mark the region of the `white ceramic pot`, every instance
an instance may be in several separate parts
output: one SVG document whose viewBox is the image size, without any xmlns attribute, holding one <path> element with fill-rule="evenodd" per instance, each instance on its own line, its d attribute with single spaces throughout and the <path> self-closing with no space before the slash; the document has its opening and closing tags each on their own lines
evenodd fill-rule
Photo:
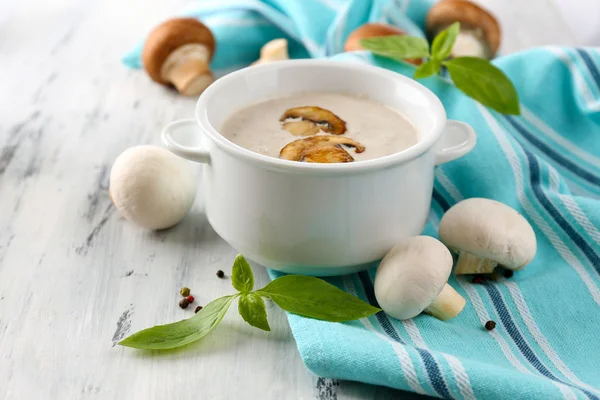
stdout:
<svg viewBox="0 0 600 400">
<path fill-rule="evenodd" d="M 475 145 L 476 137 L 472 128 L 463 122 L 447 121 L 444 108 L 438 98 L 426 88 L 415 81 L 390 71 L 372 66 L 322 60 L 291 60 L 251 67 L 230 74 L 213 83 L 198 99 L 195 119 L 177 121 L 166 126 L 162 133 L 163 141 L 170 151 L 184 158 L 206 164 L 203 170 L 203 187 L 207 218 L 217 233 L 247 258 L 267 267 L 283 271 L 317 276 L 346 274 L 363 269 L 384 256 L 390 248 L 404 238 L 420 234 L 425 226 L 430 206 L 435 166 L 455 159 L 469 152 Z M 219 129 L 227 118 L 239 109 L 260 101 L 305 91 L 329 91 L 363 95 L 390 106 L 406 114 L 419 130 L 418 144 L 396 154 L 372 160 L 342 164 L 318 164 L 287 161 L 255 153 L 233 144 L 219 133 Z"/>
</svg>

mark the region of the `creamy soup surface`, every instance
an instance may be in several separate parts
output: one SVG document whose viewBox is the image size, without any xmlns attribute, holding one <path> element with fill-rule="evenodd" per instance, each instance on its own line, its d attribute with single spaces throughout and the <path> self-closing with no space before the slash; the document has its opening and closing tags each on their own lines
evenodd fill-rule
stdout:
<svg viewBox="0 0 600 400">
<path fill-rule="evenodd" d="M 295 135 L 284 129 L 280 119 L 286 111 L 297 107 L 316 106 L 330 111 L 345 122 L 346 131 L 342 134 L 333 136 L 346 137 L 362 144 L 366 149 L 361 153 L 356 153 L 355 148 L 342 146 L 356 161 L 369 160 L 397 153 L 417 143 L 418 133 L 414 125 L 401 113 L 383 104 L 367 98 L 338 93 L 322 92 L 306 92 L 260 102 L 237 111 L 221 127 L 222 135 L 237 145 L 260 154 L 279 158 L 281 149 L 291 142 L 311 136 Z M 326 125 L 316 125 L 320 127 L 317 135 L 332 135 L 320 129 Z M 292 118 L 285 121 L 299 121 L 303 118 Z"/>
</svg>

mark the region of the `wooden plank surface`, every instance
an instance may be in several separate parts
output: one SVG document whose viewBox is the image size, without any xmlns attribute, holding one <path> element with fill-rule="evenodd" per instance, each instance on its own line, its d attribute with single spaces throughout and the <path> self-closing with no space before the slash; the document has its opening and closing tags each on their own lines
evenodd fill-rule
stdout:
<svg viewBox="0 0 600 400">
<path fill-rule="evenodd" d="M 119 59 L 154 24 L 178 11 L 186 2 L 179 0 L 85 1 L 72 0 L 0 2 L 0 270 L 0 399 L 85 399 L 89 398 L 178 399 L 327 399 L 398 398 L 402 392 L 357 383 L 336 381 L 314 377 L 304 368 L 283 313 L 274 306 L 268 310 L 273 332 L 265 333 L 249 327 L 233 311 L 205 341 L 170 353 L 142 352 L 114 346 L 118 340 L 136 330 L 190 316 L 193 311 L 178 309 L 178 287 L 191 286 L 199 305 L 231 292 L 229 281 L 216 278 L 217 269 L 229 270 L 236 252 L 217 236 L 205 219 L 201 194 L 185 222 L 168 232 L 148 233 L 122 220 L 111 205 L 107 190 L 109 170 L 115 157 L 129 145 L 158 143 L 158 132 L 167 122 L 192 115 L 195 100 L 183 98 L 151 83 L 142 72 L 125 70 Z M 559 14 L 545 0 L 480 0 L 498 14 L 505 28 L 505 53 L 542 43 L 574 44 Z M 264 269 L 255 268 L 258 285 L 268 281 Z"/>
</svg>

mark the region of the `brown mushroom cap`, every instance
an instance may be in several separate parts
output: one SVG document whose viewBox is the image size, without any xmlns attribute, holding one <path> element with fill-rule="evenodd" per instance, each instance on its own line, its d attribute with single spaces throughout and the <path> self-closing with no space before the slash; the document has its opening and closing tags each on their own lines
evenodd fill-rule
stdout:
<svg viewBox="0 0 600 400">
<path fill-rule="evenodd" d="M 212 58 L 215 47 L 215 40 L 213 35 L 209 28 L 199 21 L 193 18 L 174 18 L 164 22 L 153 29 L 147 38 L 142 53 L 142 61 L 145 69 L 152 80 L 164 85 L 170 84 L 162 78 L 161 71 L 162 65 L 172 52 L 183 45 L 196 43 L 206 46 L 209 56 L 208 63 Z"/>
<path fill-rule="evenodd" d="M 367 23 L 354 30 L 347 38 L 343 50 L 347 52 L 365 50 L 362 46 L 360 42 L 363 39 L 372 37 L 376 37 L 398 35 L 406 35 L 405 32 L 398 28 L 390 25 L 378 23 Z M 415 65 L 420 65 L 423 61 L 420 59 L 407 59 L 405 61 Z"/>
<path fill-rule="evenodd" d="M 454 22 L 460 22 L 461 29 L 481 29 L 490 52 L 492 56 L 496 54 L 500 46 L 501 38 L 501 33 L 499 24 L 493 15 L 483 8 L 472 2 L 467 0 L 443 0 L 432 6 L 427 15 L 426 22 L 426 29 L 429 36 L 433 36 Z"/>
</svg>

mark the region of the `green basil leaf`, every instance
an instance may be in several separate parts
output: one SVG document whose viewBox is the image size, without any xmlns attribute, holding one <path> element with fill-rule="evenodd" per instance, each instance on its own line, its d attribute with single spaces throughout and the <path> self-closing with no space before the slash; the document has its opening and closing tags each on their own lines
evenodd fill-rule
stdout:
<svg viewBox="0 0 600 400">
<path fill-rule="evenodd" d="M 235 259 L 233 264 L 232 273 L 231 279 L 233 287 L 240 292 L 244 292 L 244 293 L 252 291 L 254 286 L 254 279 L 252 270 L 249 264 L 245 258 L 240 254 L 238 254 Z"/>
<path fill-rule="evenodd" d="M 471 97 L 484 105 L 504 114 L 520 115 L 520 108 L 518 95 L 514 86 L 507 76 L 499 69 L 486 60 L 475 57 L 460 57 L 442 63 L 448 68 L 450 76 L 457 88 L 464 92 L 467 96 Z"/>
<path fill-rule="evenodd" d="M 253 292 L 241 295 L 238 302 L 238 310 L 240 314 L 246 322 L 253 326 L 266 331 L 271 331 L 270 327 L 268 323 L 265 303 L 261 297 Z"/>
<path fill-rule="evenodd" d="M 198 340 L 205 336 L 221 322 L 232 302 L 239 295 L 232 295 L 219 298 L 211 302 L 189 319 L 170 324 L 156 326 L 138 332 L 126 338 L 118 343 L 119 345 L 141 349 L 164 350 L 183 346 Z"/>
<path fill-rule="evenodd" d="M 253 293 L 270 298 L 280 307 L 286 311 L 304 316 L 327 321 L 336 322 L 359 319 L 374 314 L 381 310 L 357 298 L 318 278 L 296 275 L 286 275 L 272 281 L 262 289 Z"/>
<path fill-rule="evenodd" d="M 362 47 L 376 54 L 397 60 L 401 60 L 415 58 L 429 57 L 429 45 L 425 39 L 418 37 L 399 35 L 392 35 L 394 36 L 376 37 L 362 39 L 361 42 Z"/>
<path fill-rule="evenodd" d="M 438 60 L 443 60 L 449 57 L 451 53 L 452 48 L 455 42 L 460 31 L 460 22 L 455 22 L 446 29 L 441 32 L 434 38 L 431 51 L 432 57 Z"/>
<path fill-rule="evenodd" d="M 430 59 L 430 60 L 422 64 L 415 70 L 414 77 L 416 79 L 426 78 L 439 72 L 441 68 L 441 62 L 436 59 Z"/>
</svg>

